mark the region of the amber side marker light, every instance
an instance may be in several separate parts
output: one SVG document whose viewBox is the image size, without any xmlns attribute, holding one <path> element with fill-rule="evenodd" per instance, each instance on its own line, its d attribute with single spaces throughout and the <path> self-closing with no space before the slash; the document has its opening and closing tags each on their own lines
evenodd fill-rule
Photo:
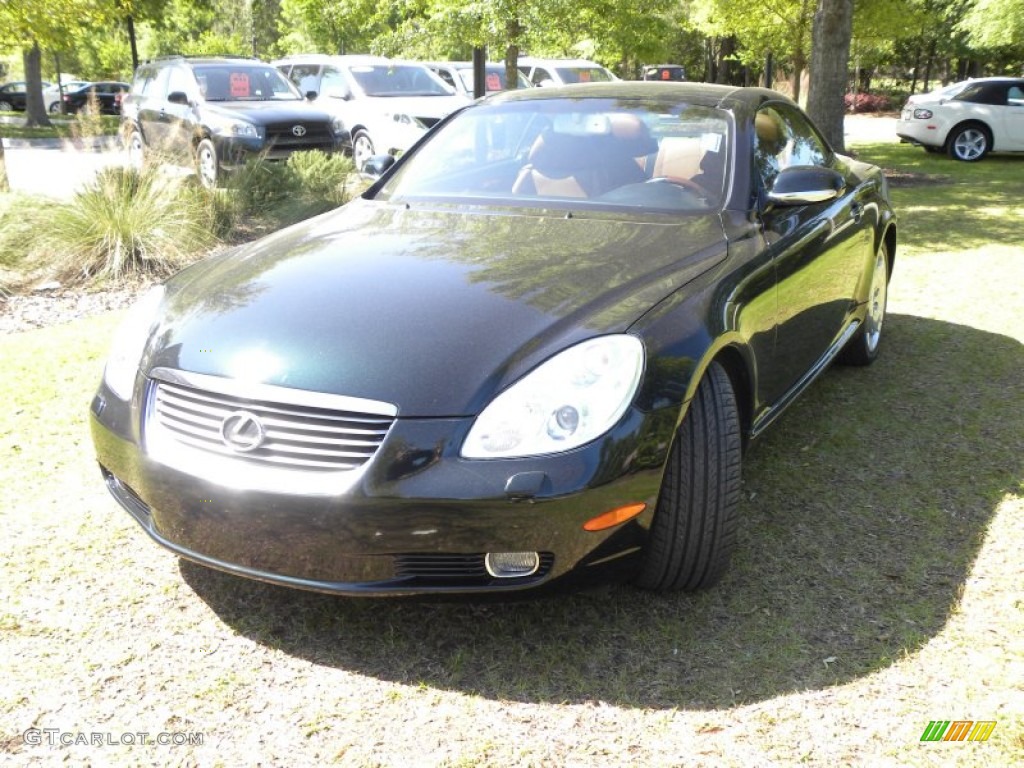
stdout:
<svg viewBox="0 0 1024 768">
<path fill-rule="evenodd" d="M 585 522 L 583 526 L 584 530 L 592 532 L 600 531 L 613 527 L 629 520 L 642 513 L 648 506 L 644 503 L 635 503 L 616 508 L 607 512 L 601 514 Z"/>
</svg>

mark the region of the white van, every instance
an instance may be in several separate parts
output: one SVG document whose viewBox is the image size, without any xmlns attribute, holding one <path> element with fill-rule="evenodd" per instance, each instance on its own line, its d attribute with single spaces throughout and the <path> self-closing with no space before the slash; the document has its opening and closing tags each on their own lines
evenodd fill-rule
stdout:
<svg viewBox="0 0 1024 768">
<path fill-rule="evenodd" d="M 534 86 L 546 86 L 593 82 L 609 82 L 619 80 L 612 72 L 595 62 L 583 59 L 542 59 L 530 57 L 519 57 L 518 66 Z"/>
<path fill-rule="evenodd" d="M 374 56 L 309 54 L 286 57 L 272 63 L 305 93 L 316 93 L 316 106 L 342 119 L 351 137 L 351 150 L 356 168 L 360 170 L 367 159 L 376 154 L 394 154 L 407 150 L 431 127 L 452 112 L 471 102 L 468 98 L 454 93 L 437 75 L 421 63 L 395 60 Z"/>
</svg>

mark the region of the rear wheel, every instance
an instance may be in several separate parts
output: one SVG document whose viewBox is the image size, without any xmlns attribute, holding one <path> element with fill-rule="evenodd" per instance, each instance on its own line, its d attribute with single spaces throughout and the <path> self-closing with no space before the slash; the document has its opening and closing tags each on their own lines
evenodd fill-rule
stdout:
<svg viewBox="0 0 1024 768">
<path fill-rule="evenodd" d="M 839 355 L 839 362 L 851 365 L 866 366 L 872 364 L 878 357 L 887 304 L 887 290 L 889 279 L 888 256 L 888 248 L 883 240 L 876 254 L 868 297 L 868 304 L 865 319 L 858 331 Z"/>
<path fill-rule="evenodd" d="M 947 146 L 949 155 L 955 159 L 967 162 L 974 162 L 982 159 L 991 150 L 991 139 L 988 132 L 983 126 L 976 124 L 969 124 L 955 127 L 949 137 Z"/>
<path fill-rule="evenodd" d="M 12 103 L 8 101 L 4 100 L 0 100 L 0 112 L 9 112 L 14 111 L 14 107 Z"/>
<path fill-rule="evenodd" d="M 196 159 L 197 173 L 201 184 L 208 189 L 215 189 L 218 183 L 220 175 L 220 170 L 216 147 L 210 139 L 202 139 L 196 149 Z"/>
<path fill-rule="evenodd" d="M 739 415 L 731 380 L 722 365 L 712 362 L 675 437 L 645 553 L 645 560 L 636 582 L 641 587 L 658 591 L 693 590 L 714 585 L 725 571 L 736 542 L 737 516 L 740 488 L 742 446 Z"/>
<path fill-rule="evenodd" d="M 51 103 L 47 111 L 51 114 L 61 114 L 61 103 L 58 101 L 54 101 L 56 102 Z"/>
</svg>

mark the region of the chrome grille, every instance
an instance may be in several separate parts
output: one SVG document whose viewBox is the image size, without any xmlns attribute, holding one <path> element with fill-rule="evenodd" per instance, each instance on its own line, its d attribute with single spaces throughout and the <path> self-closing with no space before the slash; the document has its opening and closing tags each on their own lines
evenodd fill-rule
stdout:
<svg viewBox="0 0 1024 768">
<path fill-rule="evenodd" d="M 201 476 L 230 474 L 242 467 L 269 474 L 260 478 L 248 471 L 238 483 L 250 483 L 254 479 L 287 488 L 297 471 L 304 476 L 349 474 L 365 465 L 379 448 L 394 421 L 397 409 L 386 403 L 231 380 L 164 369 L 153 371 L 145 427 L 147 447 L 157 460 Z M 242 416 L 259 431 L 251 445 L 241 445 L 230 439 L 228 420 Z"/>
</svg>

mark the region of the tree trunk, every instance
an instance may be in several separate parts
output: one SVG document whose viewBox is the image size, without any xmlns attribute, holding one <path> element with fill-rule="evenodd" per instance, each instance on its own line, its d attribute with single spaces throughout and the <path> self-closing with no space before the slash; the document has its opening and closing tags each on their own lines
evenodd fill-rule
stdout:
<svg viewBox="0 0 1024 768">
<path fill-rule="evenodd" d="M 516 89 L 518 81 L 518 65 L 519 49 L 518 42 L 524 31 L 522 24 L 517 19 L 508 21 L 506 28 L 506 35 L 509 42 L 505 52 L 506 89 Z"/>
<path fill-rule="evenodd" d="M 806 58 L 802 50 L 797 50 L 792 57 L 791 91 L 792 99 L 799 104 L 801 97 L 801 83 L 806 64 Z"/>
<path fill-rule="evenodd" d="M 42 126 L 49 127 L 51 124 L 46 111 L 42 93 L 41 62 L 41 53 L 37 42 L 33 42 L 32 48 L 23 50 L 23 60 L 26 78 L 26 127 Z"/>
<path fill-rule="evenodd" d="M 129 14 L 126 18 L 126 23 L 130 44 L 132 63 L 132 69 L 133 73 L 139 66 L 137 41 L 133 14 Z"/>
<path fill-rule="evenodd" d="M 844 96 L 847 86 L 849 54 L 852 36 L 853 0 L 820 0 L 813 24 L 812 37 L 811 72 L 808 92 L 807 113 L 836 151 L 845 152 L 843 131 L 844 111 Z"/>
</svg>

